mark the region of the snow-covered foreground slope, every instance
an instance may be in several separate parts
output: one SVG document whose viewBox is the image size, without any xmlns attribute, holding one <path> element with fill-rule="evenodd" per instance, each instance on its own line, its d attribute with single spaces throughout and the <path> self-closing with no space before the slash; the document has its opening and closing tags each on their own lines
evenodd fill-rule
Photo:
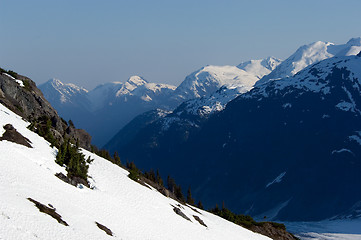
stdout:
<svg viewBox="0 0 361 240">
<path fill-rule="evenodd" d="M 0 141 L 0 203 L 0 239 L 122 239 L 270 239 L 264 236 L 252 232 L 204 211 L 198 209 L 199 213 L 186 206 L 180 206 L 181 210 L 191 221 L 185 219 L 173 212 L 173 207 L 179 203 L 133 181 L 127 177 L 128 172 L 109 162 L 93 154 L 83 150 L 84 154 L 94 159 L 89 168 L 90 181 L 94 189 L 82 188 L 77 188 L 58 179 L 54 174 L 60 172 L 66 173 L 64 168 L 55 163 L 56 149 L 50 147 L 48 142 L 26 128 L 27 123 L 2 105 L 0 105 L 0 126 L 10 123 L 24 136 L 31 140 L 33 149 L 7 141 Z M 51 204 L 69 226 L 64 226 L 48 215 L 40 212 L 27 198 L 31 198 L 45 205 Z M 97 227 L 95 221 L 109 228 L 114 234 L 113 238 Z M 194 219 L 193 215 L 202 219 L 207 226 L 203 226 Z M 5 131 L 1 127 L 0 136 Z"/>
</svg>

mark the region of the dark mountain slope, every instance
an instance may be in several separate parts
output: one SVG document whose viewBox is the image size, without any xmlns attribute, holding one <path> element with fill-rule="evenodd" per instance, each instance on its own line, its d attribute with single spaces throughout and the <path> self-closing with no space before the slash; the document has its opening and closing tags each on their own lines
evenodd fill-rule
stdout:
<svg viewBox="0 0 361 240">
<path fill-rule="evenodd" d="M 161 119 L 145 127 L 119 154 L 134 161 L 142 168 L 157 168 L 172 175 L 185 187 L 191 185 L 198 199 L 202 199 L 208 207 L 215 202 L 225 202 L 228 207 L 236 211 L 285 220 L 317 220 L 332 217 L 351 208 L 356 203 L 361 200 L 360 174 L 361 168 L 361 113 L 359 107 L 361 103 L 361 58 L 354 56 L 328 59 L 307 68 L 292 77 L 264 84 L 239 97 L 228 104 L 225 110 L 210 117 L 208 121 L 194 127 L 195 131 L 191 131 L 183 124 L 171 124 L 165 129 Z"/>
</svg>

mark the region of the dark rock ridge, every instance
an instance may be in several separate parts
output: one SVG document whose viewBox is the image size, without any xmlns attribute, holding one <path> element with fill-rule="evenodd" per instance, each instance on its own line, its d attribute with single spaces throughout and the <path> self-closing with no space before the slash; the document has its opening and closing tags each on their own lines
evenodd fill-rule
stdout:
<svg viewBox="0 0 361 240">
<path fill-rule="evenodd" d="M 228 104 L 226 109 L 203 122 L 198 122 L 185 117 L 181 122 L 167 117 L 155 121 L 141 129 L 132 140 L 122 146 L 119 153 L 122 158 L 134 162 L 143 169 L 157 169 L 171 175 L 184 187 L 191 185 L 196 199 L 202 200 L 206 208 L 213 207 L 215 203 L 224 201 L 231 210 L 262 218 L 284 220 L 319 220 L 333 217 L 348 211 L 361 200 L 361 190 L 359 185 L 361 168 L 361 58 L 356 56 L 330 58 L 308 67 L 292 77 L 270 82 L 243 94 Z"/>
<path fill-rule="evenodd" d="M 83 130 L 77 129 L 73 126 L 68 126 L 59 116 L 56 111 L 44 97 L 41 91 L 37 88 L 35 83 L 29 78 L 17 74 L 13 77 L 5 73 L 0 73 L 0 103 L 2 104 L 31 123 L 36 122 L 42 125 L 47 125 L 47 120 L 51 120 L 52 135 L 61 142 L 63 141 L 63 135 L 75 141 L 79 140 L 79 145 L 84 148 L 90 149 L 91 145 L 91 137 Z"/>
</svg>

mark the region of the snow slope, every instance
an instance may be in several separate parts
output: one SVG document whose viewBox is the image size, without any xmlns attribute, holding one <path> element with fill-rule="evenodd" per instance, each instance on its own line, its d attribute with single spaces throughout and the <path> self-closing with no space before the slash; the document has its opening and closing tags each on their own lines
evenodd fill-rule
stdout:
<svg viewBox="0 0 361 240">
<path fill-rule="evenodd" d="M 181 210 L 192 220 L 187 220 L 174 213 L 172 205 L 176 206 L 178 202 L 165 197 L 156 191 L 143 186 L 131 180 L 127 176 L 128 172 L 104 159 L 84 150 L 84 154 L 94 159 L 89 168 L 90 182 L 94 189 L 74 187 L 58 179 L 54 174 L 60 172 L 65 173 L 65 169 L 55 163 L 56 149 L 50 147 L 48 142 L 25 127 L 29 124 L 2 105 L 0 105 L 0 126 L 10 123 L 23 135 L 31 140 L 33 149 L 7 141 L 0 141 L 0 163 L 3 167 L 0 172 L 0 239 L 115 239 L 237 239 L 270 239 L 264 236 L 252 232 L 204 211 L 198 209 L 199 213 L 186 206 L 180 206 Z M 50 203 L 70 226 L 65 226 L 60 224 L 48 215 L 39 212 L 32 202 L 28 201 L 29 197 L 46 205 Z M 107 235 L 95 225 L 95 220 L 107 227 L 114 233 L 113 237 Z M 193 215 L 200 217 L 208 227 L 204 227 L 194 219 Z M 0 134 L 5 131 L 1 129 Z"/>
</svg>

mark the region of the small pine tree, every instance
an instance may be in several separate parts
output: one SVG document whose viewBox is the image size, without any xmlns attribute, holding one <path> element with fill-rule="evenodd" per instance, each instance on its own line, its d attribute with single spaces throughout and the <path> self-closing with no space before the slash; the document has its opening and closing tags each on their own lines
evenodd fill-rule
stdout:
<svg viewBox="0 0 361 240">
<path fill-rule="evenodd" d="M 128 177 L 135 181 L 137 181 L 139 179 L 140 173 L 139 169 L 136 166 L 134 162 L 130 162 L 132 163 L 127 162 L 127 167 L 129 170 L 129 172 Z"/>
<path fill-rule="evenodd" d="M 175 185 L 176 187 L 174 179 L 172 178 L 168 175 L 167 180 L 167 187 L 170 192 L 175 193 Z"/>
<path fill-rule="evenodd" d="M 156 172 L 156 183 L 160 185 L 161 186 L 163 186 L 163 181 L 160 175 L 158 169 Z"/>
<path fill-rule="evenodd" d="M 175 185 L 174 193 L 177 199 L 183 202 L 184 202 L 184 197 L 182 191 L 181 186 L 179 186 Z"/>
<path fill-rule="evenodd" d="M 191 187 L 189 187 L 187 193 L 187 198 L 186 202 L 191 205 L 194 205 L 194 199 L 192 197 L 191 191 Z"/>
<path fill-rule="evenodd" d="M 198 208 L 203 210 L 204 209 L 203 205 L 201 201 L 199 201 L 197 205 Z"/>
<path fill-rule="evenodd" d="M 114 163 L 119 166 L 121 166 L 121 161 L 119 156 L 117 152 L 115 150 L 113 157 L 113 163 Z"/>
</svg>

